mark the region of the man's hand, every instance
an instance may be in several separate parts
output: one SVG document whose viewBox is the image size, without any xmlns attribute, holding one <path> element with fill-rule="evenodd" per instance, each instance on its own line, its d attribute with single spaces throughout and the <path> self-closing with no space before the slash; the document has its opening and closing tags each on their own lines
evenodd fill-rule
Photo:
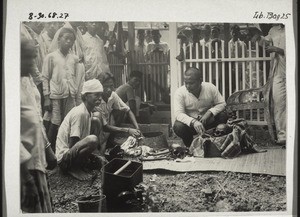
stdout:
<svg viewBox="0 0 300 217">
<path fill-rule="evenodd" d="M 140 137 L 142 134 L 140 130 L 138 129 L 128 128 L 128 133 L 131 135 L 135 137 Z"/>
<path fill-rule="evenodd" d="M 49 97 L 50 96 L 45 96 L 44 101 L 44 109 L 47 111 L 52 111 L 52 106 L 51 101 Z"/>
<path fill-rule="evenodd" d="M 205 129 L 203 125 L 200 121 L 195 121 L 193 125 L 193 126 L 195 130 L 198 134 L 203 134 L 205 131 Z"/>
<path fill-rule="evenodd" d="M 278 47 L 272 46 L 267 46 L 266 49 L 267 52 L 270 53 L 275 52 L 276 53 L 280 53 L 280 49 Z"/>
<path fill-rule="evenodd" d="M 206 126 L 209 120 L 209 119 L 213 117 L 213 115 L 209 110 L 201 117 L 200 122 L 205 126 Z"/>
</svg>

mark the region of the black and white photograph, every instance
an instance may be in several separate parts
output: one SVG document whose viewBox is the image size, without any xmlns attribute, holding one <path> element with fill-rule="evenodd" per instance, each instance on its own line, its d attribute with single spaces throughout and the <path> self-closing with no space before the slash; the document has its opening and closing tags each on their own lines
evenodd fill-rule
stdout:
<svg viewBox="0 0 300 217">
<path fill-rule="evenodd" d="M 207 10 L 198 18 L 195 11 L 185 15 L 190 19 L 179 16 L 175 20 L 148 15 L 144 21 L 142 12 L 126 17 L 112 15 L 123 10 L 120 4 L 114 13 L 107 13 L 105 19 L 94 10 L 90 15 L 74 14 L 65 5 L 61 10 L 21 8 L 22 12 L 14 22 L 14 36 L 8 40 L 18 44 L 18 49 L 14 51 L 14 56 L 6 51 L 9 61 L 6 66 L 7 74 L 11 71 L 8 64 L 13 64 L 16 70 L 6 81 L 6 93 L 11 90 L 10 85 L 18 85 L 6 100 L 14 104 L 19 125 L 6 120 L 6 127 L 11 129 L 6 136 L 8 143 L 11 138 L 14 143 L 5 144 L 6 171 L 5 176 L 6 203 L 11 205 L 13 199 L 15 208 L 6 207 L 8 216 L 19 216 L 42 213 L 63 215 L 71 213 L 81 216 L 92 213 L 96 215 L 149 215 L 156 213 L 166 214 L 208 216 L 217 215 L 292 216 L 294 169 L 295 98 L 295 52 L 292 20 L 293 16 L 292 1 L 281 11 L 279 0 L 276 4 L 277 11 L 252 9 L 247 19 L 237 19 L 226 9 L 231 18 L 222 19 L 221 14 L 215 13 L 214 19 Z M 189 10 L 170 6 L 170 14 Z M 124 11 L 132 9 L 133 4 L 129 2 Z M 160 8 L 156 13 L 160 14 L 162 6 L 155 5 L 153 9 Z M 114 8 L 112 3 L 108 3 L 107 11 Z M 7 106 L 5 114 L 9 117 L 10 112 Z M 8 163 L 14 157 L 14 165 Z M 85 6 L 92 11 L 93 5 Z M 231 6 L 237 1 L 228 1 Z M 215 0 L 211 7 L 218 5 Z M 7 183 L 13 178 L 15 183 Z M 7 154 L 11 149 L 15 152 Z M 223 11 L 218 7 L 217 12 Z"/>
</svg>

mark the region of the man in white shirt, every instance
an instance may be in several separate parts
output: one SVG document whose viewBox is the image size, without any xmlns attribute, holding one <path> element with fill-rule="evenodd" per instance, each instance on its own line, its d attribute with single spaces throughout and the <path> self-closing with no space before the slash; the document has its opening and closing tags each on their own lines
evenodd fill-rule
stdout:
<svg viewBox="0 0 300 217">
<path fill-rule="evenodd" d="M 147 54 L 149 54 L 155 51 L 160 51 L 164 53 L 168 53 L 169 49 L 168 43 L 160 41 L 161 35 L 159 31 L 160 30 L 152 30 L 152 33 L 153 41 L 148 43 L 147 48 Z"/>
<path fill-rule="evenodd" d="M 209 47 L 211 43 L 211 26 L 207 24 L 205 26 L 204 24 L 203 33 L 204 37 L 200 41 L 201 46 L 204 46 Z"/>
<path fill-rule="evenodd" d="M 56 22 L 48 22 L 44 24 L 44 29 L 39 36 L 38 40 L 40 47 L 42 58 L 43 61 L 44 59 L 48 53 L 50 53 L 49 49 L 50 47 L 55 34 L 59 28 L 59 24 Z"/>
<path fill-rule="evenodd" d="M 94 79 L 84 82 L 82 93 L 82 103 L 71 110 L 64 119 L 59 129 L 56 142 L 56 155 L 59 167 L 65 172 L 80 180 L 85 180 L 91 177 L 82 169 L 89 165 L 95 169 L 101 167 L 101 157 L 92 154 L 97 148 L 99 144 L 98 137 L 94 134 L 98 134 L 97 130 L 91 127 L 93 118 L 92 115 L 92 111 L 94 107 L 100 104 L 102 98 L 103 88 L 99 80 Z M 99 125 L 97 129 L 101 129 Z"/>
<path fill-rule="evenodd" d="M 197 134 L 202 134 L 206 130 L 212 128 L 216 126 L 220 123 L 226 123 L 227 119 L 227 116 L 224 111 L 226 105 L 225 101 L 223 97 L 215 86 L 211 83 L 206 82 L 202 82 L 201 72 L 198 68 L 191 67 L 185 71 L 184 77 L 185 85 L 181 87 L 176 90 L 174 98 L 174 102 L 175 122 L 173 128 L 175 134 L 181 138 L 186 146 L 189 147 L 193 140 L 193 136 Z"/>
<path fill-rule="evenodd" d="M 144 58 L 146 54 L 147 42 L 145 40 L 145 30 L 143 29 L 139 29 L 137 32 L 137 38 L 138 40 L 135 45 L 135 51 L 137 55 L 138 61 L 140 62 L 144 62 L 145 60 L 145 58 Z"/>
<path fill-rule="evenodd" d="M 110 72 L 109 65 L 106 54 L 104 48 L 104 43 L 96 33 L 97 29 L 96 27 L 97 27 L 95 22 L 88 22 L 86 26 L 87 26 L 87 32 L 82 36 L 85 44 L 84 52 L 85 62 L 85 72 L 86 70 L 85 80 L 88 80 L 93 79 L 98 77 L 101 72 Z"/>
<path fill-rule="evenodd" d="M 220 38 L 220 28 L 216 26 L 215 26 L 211 28 L 211 40 L 216 39 L 220 39 L 220 42 L 221 40 L 221 44 L 224 43 L 224 40 L 221 39 Z M 221 48 L 221 46 L 218 47 Z"/>
</svg>

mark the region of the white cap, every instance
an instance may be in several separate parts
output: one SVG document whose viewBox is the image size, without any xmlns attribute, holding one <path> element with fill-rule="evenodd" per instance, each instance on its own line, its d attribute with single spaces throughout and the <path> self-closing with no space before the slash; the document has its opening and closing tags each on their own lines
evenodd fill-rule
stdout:
<svg viewBox="0 0 300 217">
<path fill-rule="evenodd" d="M 88 93 L 103 92 L 103 87 L 99 80 L 95 79 L 91 79 L 93 80 L 89 80 L 85 82 L 84 82 L 81 94 L 84 95 L 82 94 Z"/>
</svg>

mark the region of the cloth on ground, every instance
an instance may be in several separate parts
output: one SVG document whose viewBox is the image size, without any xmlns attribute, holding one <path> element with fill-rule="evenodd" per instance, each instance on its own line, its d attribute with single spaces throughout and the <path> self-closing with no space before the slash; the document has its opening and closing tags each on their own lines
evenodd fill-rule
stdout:
<svg viewBox="0 0 300 217">
<path fill-rule="evenodd" d="M 129 156 L 136 157 L 140 156 L 145 157 L 149 156 L 150 155 L 154 155 L 157 153 L 154 149 L 150 147 L 145 145 L 141 145 L 140 142 L 143 139 L 141 138 L 136 138 L 132 136 L 129 136 L 125 142 L 121 145 L 121 148 L 124 152 L 124 154 Z"/>
<path fill-rule="evenodd" d="M 207 131 L 206 134 L 196 137 L 193 141 L 189 149 L 190 154 L 196 157 L 215 157 L 232 158 L 236 157 L 242 153 L 254 153 L 263 152 L 267 151 L 259 148 L 249 135 L 248 130 L 248 125 L 244 119 L 239 119 L 235 120 L 229 120 L 227 124 L 232 128 L 232 132 L 226 135 L 215 137 L 212 135 L 212 131 Z"/>
</svg>

